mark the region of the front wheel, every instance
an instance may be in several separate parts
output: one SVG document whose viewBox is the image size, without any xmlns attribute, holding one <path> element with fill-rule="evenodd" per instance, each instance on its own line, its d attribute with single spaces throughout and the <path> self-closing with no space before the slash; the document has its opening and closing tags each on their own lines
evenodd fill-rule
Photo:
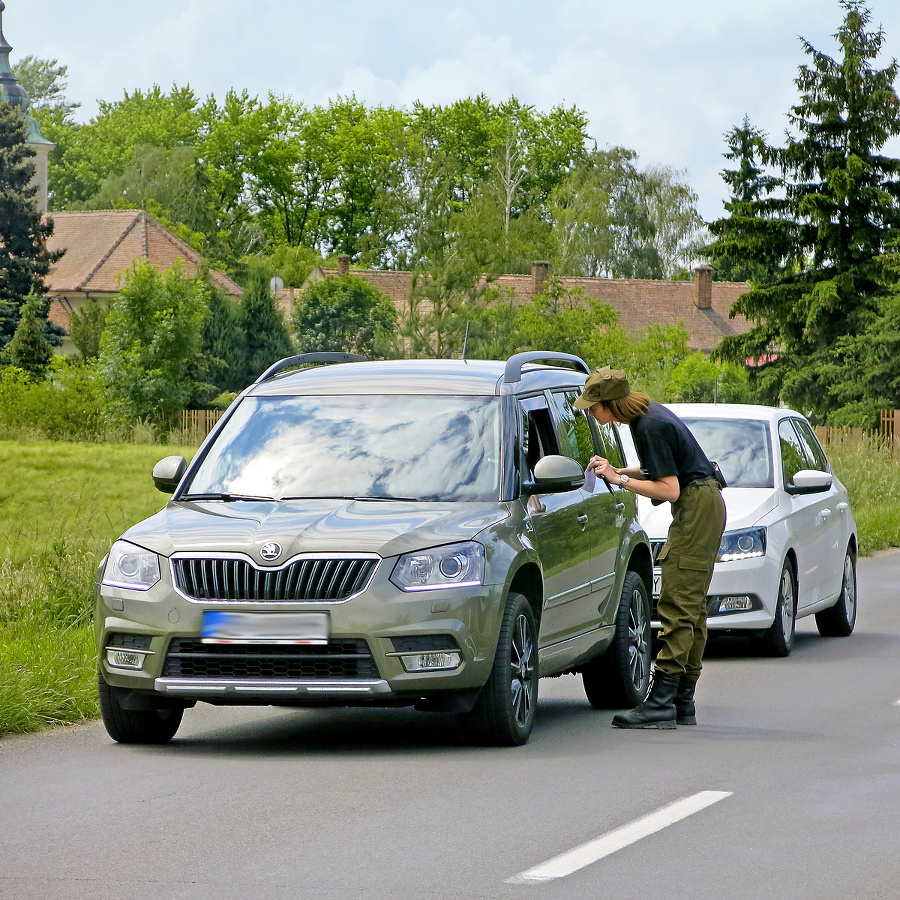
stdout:
<svg viewBox="0 0 900 900">
<path fill-rule="evenodd" d="M 595 709 L 633 708 L 643 702 L 649 689 L 652 646 L 649 597 L 643 580 L 636 572 L 628 571 L 625 577 L 617 611 L 613 642 L 604 655 L 588 664 L 582 670 L 583 687 L 589 702 Z"/>
<path fill-rule="evenodd" d="M 537 630 L 533 613 L 527 599 L 522 595 L 513 593 L 509 596 L 501 625 L 497 649 L 491 673 L 472 710 L 460 716 L 464 728 L 480 742 L 497 746 L 517 746 L 526 743 L 532 731 L 536 708 L 538 685 L 538 657 Z"/>
<path fill-rule="evenodd" d="M 775 657 L 785 657 L 790 654 L 794 644 L 796 619 L 797 586 L 792 567 L 789 562 L 785 561 L 781 575 L 774 619 L 773 623 L 763 637 L 763 645 L 768 654 Z"/>
<path fill-rule="evenodd" d="M 855 556 L 848 547 L 844 562 L 842 588 L 838 600 L 834 606 L 815 614 L 817 628 L 821 636 L 838 637 L 848 636 L 854 631 L 857 609 L 856 562 Z"/>
<path fill-rule="evenodd" d="M 119 743 L 146 744 L 165 744 L 173 738 L 179 727 L 183 716 L 184 708 L 137 710 L 127 709 L 121 703 L 121 689 L 108 684 L 98 671 L 98 691 L 103 723 L 110 737 Z"/>
</svg>

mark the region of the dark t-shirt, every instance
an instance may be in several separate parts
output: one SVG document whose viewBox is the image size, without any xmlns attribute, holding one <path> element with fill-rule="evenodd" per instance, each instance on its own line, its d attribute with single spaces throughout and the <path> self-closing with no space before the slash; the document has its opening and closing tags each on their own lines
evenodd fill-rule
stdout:
<svg viewBox="0 0 900 900">
<path fill-rule="evenodd" d="M 678 417 L 664 406 L 651 401 L 648 413 L 630 422 L 630 428 L 642 468 L 648 478 L 655 481 L 668 476 L 677 475 L 680 490 L 692 482 L 714 477 L 713 466 L 688 428 Z"/>
</svg>

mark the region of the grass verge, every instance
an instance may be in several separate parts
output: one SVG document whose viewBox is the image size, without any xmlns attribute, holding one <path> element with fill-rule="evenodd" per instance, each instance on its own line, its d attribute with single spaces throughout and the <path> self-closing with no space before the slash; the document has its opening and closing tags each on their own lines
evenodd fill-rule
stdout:
<svg viewBox="0 0 900 900">
<path fill-rule="evenodd" d="M 0 441 L 0 464 L 6 473 L 0 494 L 0 735 L 33 731 L 51 725 L 76 722 L 99 714 L 96 693 L 96 660 L 91 622 L 96 567 L 113 540 L 132 524 L 160 509 L 166 499 L 152 486 L 151 468 L 161 457 L 178 453 L 190 457 L 194 448 L 129 444 L 111 445 L 39 441 Z"/>
</svg>

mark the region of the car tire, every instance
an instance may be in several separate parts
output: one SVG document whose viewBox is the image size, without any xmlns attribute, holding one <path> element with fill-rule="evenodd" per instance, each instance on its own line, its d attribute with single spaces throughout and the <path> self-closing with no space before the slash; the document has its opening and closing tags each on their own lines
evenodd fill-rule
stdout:
<svg viewBox="0 0 900 900">
<path fill-rule="evenodd" d="M 779 586 L 774 621 L 763 637 L 763 646 L 768 655 L 775 657 L 787 657 L 791 652 L 794 644 L 796 623 L 797 583 L 791 563 L 786 560 L 783 565 Z"/>
<path fill-rule="evenodd" d="M 857 610 L 856 558 L 849 547 L 844 560 L 842 587 L 839 597 L 834 606 L 815 614 L 816 624 L 820 635 L 830 637 L 847 637 L 854 631 Z"/>
<path fill-rule="evenodd" d="M 121 689 L 108 684 L 98 671 L 98 691 L 103 723 L 110 737 L 119 743 L 140 744 L 165 744 L 173 738 L 179 727 L 183 716 L 184 708 L 133 710 L 124 708 L 121 701 Z"/>
<path fill-rule="evenodd" d="M 589 702 L 596 709 L 634 708 L 645 700 L 649 689 L 652 642 L 649 595 L 642 578 L 636 572 L 628 571 L 625 577 L 616 615 L 614 640 L 605 653 L 582 669 L 583 686 Z"/>
<path fill-rule="evenodd" d="M 501 625 L 497 648 L 490 676 L 470 712 L 461 714 L 460 720 L 467 733 L 479 743 L 495 746 L 517 746 L 527 743 L 533 727 L 538 693 L 538 650 L 537 629 L 533 612 L 524 595 L 513 593 L 508 598 Z"/>
</svg>

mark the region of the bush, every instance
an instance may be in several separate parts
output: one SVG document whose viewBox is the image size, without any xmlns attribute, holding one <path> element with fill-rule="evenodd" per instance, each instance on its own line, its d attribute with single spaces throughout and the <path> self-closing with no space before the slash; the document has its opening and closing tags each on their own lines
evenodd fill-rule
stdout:
<svg viewBox="0 0 900 900">
<path fill-rule="evenodd" d="M 4 368 L 0 374 L 0 434 L 4 437 L 25 437 L 80 441 L 98 441 L 112 435 L 107 425 L 103 384 L 96 366 L 92 364 L 77 364 L 60 357 L 51 359 L 49 378 L 34 383 L 24 370 L 11 366 Z"/>
</svg>

